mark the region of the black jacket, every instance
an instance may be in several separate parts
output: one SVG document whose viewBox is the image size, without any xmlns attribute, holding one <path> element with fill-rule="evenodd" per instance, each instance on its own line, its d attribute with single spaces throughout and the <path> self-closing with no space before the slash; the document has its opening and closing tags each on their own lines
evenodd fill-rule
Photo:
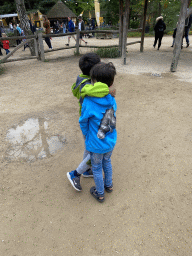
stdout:
<svg viewBox="0 0 192 256">
<path fill-rule="evenodd" d="M 158 20 L 154 28 L 155 32 L 156 33 L 160 32 L 164 32 L 164 31 L 166 28 L 166 26 L 163 20 L 161 19 L 159 20 Z"/>
</svg>

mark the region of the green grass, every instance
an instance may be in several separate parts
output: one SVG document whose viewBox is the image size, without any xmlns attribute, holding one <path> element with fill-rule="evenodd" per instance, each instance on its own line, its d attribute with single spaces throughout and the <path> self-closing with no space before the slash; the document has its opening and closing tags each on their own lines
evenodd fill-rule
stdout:
<svg viewBox="0 0 192 256">
<path fill-rule="evenodd" d="M 112 47 L 110 48 L 100 48 L 94 51 L 94 52 L 102 58 L 115 58 L 119 57 L 119 51 L 118 47 Z"/>
</svg>

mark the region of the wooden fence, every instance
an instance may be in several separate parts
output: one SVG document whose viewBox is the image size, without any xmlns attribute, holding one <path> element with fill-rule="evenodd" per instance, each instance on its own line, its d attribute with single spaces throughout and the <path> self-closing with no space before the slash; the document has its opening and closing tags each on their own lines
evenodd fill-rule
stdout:
<svg viewBox="0 0 192 256">
<path fill-rule="evenodd" d="M 91 33 L 104 34 L 119 34 L 119 31 L 115 30 L 101 30 L 79 31 L 79 28 L 76 32 L 68 33 L 53 34 L 49 34 L 35 33 L 34 35 L 22 36 L 6 37 L 0 40 L 18 40 L 27 39 L 20 44 L 12 51 L 2 59 L 1 58 L 0 63 L 1 63 L 24 60 L 31 59 L 35 59 L 43 61 L 45 61 L 45 53 L 50 52 L 50 50 L 44 50 L 43 39 L 47 37 L 60 37 L 67 36 L 76 35 L 76 45 L 74 46 L 69 46 L 52 49 L 51 52 L 54 51 L 64 50 L 69 49 L 75 48 L 76 49 L 76 53 L 79 54 L 79 48 L 81 47 L 94 48 L 104 48 L 119 47 L 119 44 L 117 45 L 100 46 L 92 45 L 84 45 L 86 46 L 79 45 L 80 34 L 87 34 Z M 28 43 L 33 40 L 34 40 L 35 50 L 35 56 L 31 56 L 15 58 L 7 59 L 10 57 L 19 49 L 27 43 Z M 136 41 L 132 42 L 126 44 L 128 45 L 136 44 L 138 43 L 142 44 L 142 40 L 138 40 L 140 41 Z M 136 29 L 128 30 L 128 32 L 141 31 L 142 31 L 141 27 L 140 29 Z"/>
</svg>

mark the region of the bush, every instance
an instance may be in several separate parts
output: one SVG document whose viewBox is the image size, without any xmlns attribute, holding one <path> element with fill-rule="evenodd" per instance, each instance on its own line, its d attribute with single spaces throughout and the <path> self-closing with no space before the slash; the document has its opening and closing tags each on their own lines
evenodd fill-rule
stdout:
<svg viewBox="0 0 192 256">
<path fill-rule="evenodd" d="M 116 58 L 120 56 L 119 50 L 118 47 L 110 47 L 112 48 L 108 47 L 110 48 L 100 48 L 96 50 L 95 51 L 96 55 L 97 54 L 102 58 Z"/>
<path fill-rule="evenodd" d="M 130 37 L 141 37 L 141 32 L 137 31 L 135 32 L 128 32 L 127 36 Z M 153 33 L 149 32 L 150 33 L 145 33 L 145 37 L 149 37 L 153 36 Z"/>
</svg>

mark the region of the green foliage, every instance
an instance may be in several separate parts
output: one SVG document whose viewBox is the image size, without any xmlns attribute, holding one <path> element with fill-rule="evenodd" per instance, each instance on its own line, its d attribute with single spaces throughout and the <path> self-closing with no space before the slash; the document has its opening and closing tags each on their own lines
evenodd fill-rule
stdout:
<svg viewBox="0 0 192 256">
<path fill-rule="evenodd" d="M 16 6 L 14 0 L 6 0 L 4 1 L 0 1 L 0 14 L 15 13 L 16 11 Z"/>
<path fill-rule="evenodd" d="M 118 47 L 110 47 L 112 48 L 108 47 L 110 48 L 100 48 L 96 50 L 95 51 L 96 54 L 98 55 L 102 58 L 116 58 L 120 56 Z"/>
<path fill-rule="evenodd" d="M 79 0 L 77 2 L 73 0 L 62 0 L 62 2 L 78 16 L 84 11 L 90 10 L 88 11 L 94 10 L 94 0 L 83 0 L 81 4 L 81 1 Z"/>
<path fill-rule="evenodd" d="M 141 38 L 141 32 L 128 32 L 127 36 L 128 34 L 128 37 L 137 37 Z M 153 36 L 153 33 L 145 33 L 145 37 L 149 37 Z"/>
<path fill-rule="evenodd" d="M 51 0 L 47 1 L 42 0 L 38 1 L 38 3 L 35 3 L 34 7 L 36 7 L 36 9 L 39 9 L 41 13 L 46 14 L 47 14 L 50 9 L 57 3 L 57 0 Z"/>
<path fill-rule="evenodd" d="M 108 24 L 110 20 L 111 21 L 113 25 L 117 24 L 119 20 L 119 1 L 115 0 L 106 1 L 102 0 L 100 0 L 100 9 L 104 11 L 104 13 L 100 16 L 103 16 L 105 21 L 105 24 Z"/>
</svg>

